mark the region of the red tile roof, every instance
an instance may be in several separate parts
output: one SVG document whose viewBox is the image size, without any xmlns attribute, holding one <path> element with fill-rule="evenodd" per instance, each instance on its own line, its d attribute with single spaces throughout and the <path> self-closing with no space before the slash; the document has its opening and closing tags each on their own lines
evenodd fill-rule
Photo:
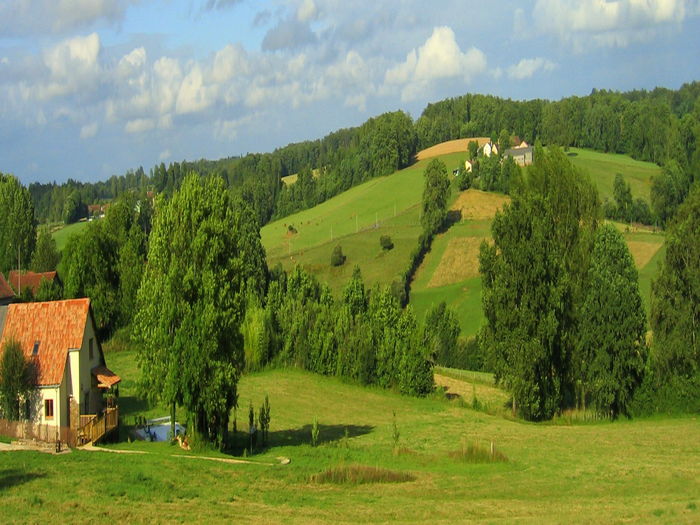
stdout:
<svg viewBox="0 0 700 525">
<path fill-rule="evenodd" d="M 17 292 L 19 294 L 21 294 L 20 283 L 23 291 L 27 287 L 31 288 L 32 293 L 36 294 L 43 278 L 52 281 L 55 279 L 57 272 L 55 271 L 41 273 L 37 273 L 29 271 L 23 272 L 21 273 L 15 270 L 9 271 L 9 280 L 12 286 Z"/>
<path fill-rule="evenodd" d="M 0 300 L 10 298 L 15 296 L 14 292 L 2 274 L 0 272 Z"/>
<path fill-rule="evenodd" d="M 25 356 L 32 357 L 35 342 L 39 343 L 37 354 L 34 358 L 37 365 L 37 385 L 56 385 L 61 383 L 69 349 L 78 349 L 82 347 L 85 328 L 87 323 L 90 301 L 85 298 L 47 302 L 12 304 L 8 306 L 4 329 L 0 337 L 0 352 L 8 339 L 16 339 L 20 344 Z"/>
<path fill-rule="evenodd" d="M 105 366 L 97 366 L 92 369 L 92 373 L 97 379 L 99 388 L 109 388 L 115 385 L 121 381 L 121 378 Z"/>
</svg>

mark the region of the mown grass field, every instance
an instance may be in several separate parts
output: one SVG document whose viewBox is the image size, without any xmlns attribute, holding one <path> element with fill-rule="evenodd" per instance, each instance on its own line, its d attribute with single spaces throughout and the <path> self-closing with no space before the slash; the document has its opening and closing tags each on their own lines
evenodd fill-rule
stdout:
<svg viewBox="0 0 700 525">
<path fill-rule="evenodd" d="M 89 223 L 86 221 L 81 221 L 83 222 L 78 222 L 68 225 L 63 226 L 51 234 L 56 242 L 57 248 L 60 251 L 62 251 L 70 237 L 85 230 L 85 229 Z"/>
<path fill-rule="evenodd" d="M 409 256 L 421 232 L 420 219 L 420 203 L 423 190 L 423 172 L 429 160 L 424 160 L 386 177 L 377 178 L 355 187 L 311 209 L 300 212 L 266 225 L 261 231 L 261 238 L 267 254 L 268 266 L 273 267 L 280 262 L 288 271 L 298 264 L 328 284 L 336 294 L 349 279 L 356 264 L 360 266 L 366 285 L 386 285 L 405 271 Z M 340 244 L 347 259 L 342 267 L 330 268 L 330 257 L 334 247 Z M 450 170 L 461 164 L 466 157 L 466 153 L 444 155 L 442 159 Z M 380 235 L 390 235 L 395 247 L 388 251 L 382 251 L 379 242 Z M 293 225 L 297 233 L 290 233 L 288 225 Z"/>
<path fill-rule="evenodd" d="M 613 200 L 613 185 L 616 174 L 620 173 L 630 185 L 633 198 L 640 197 L 650 203 L 651 177 L 660 173 L 662 168 L 652 163 L 635 160 L 628 156 L 620 154 L 604 153 L 578 148 L 569 148 L 568 157 L 574 165 L 587 172 L 598 189 L 602 201 L 606 199 Z"/>
<path fill-rule="evenodd" d="M 575 425 L 526 423 L 470 409 L 474 391 L 478 396 L 499 395 L 486 377 L 464 377 L 442 370 L 464 397 L 416 399 L 291 369 L 267 371 L 244 377 L 240 383 L 240 405 L 245 408 L 251 400 L 257 408 L 268 393 L 272 409 L 270 448 L 251 457 L 254 463 L 224 463 L 220 453 L 204 450 L 186 453 L 168 444 L 146 443 L 109 445 L 110 449 L 147 453 L 135 454 L 75 451 L 70 454 L 56 456 L 34 452 L 0 452 L 0 488 L 3 522 L 48 522 L 57 519 L 68 522 L 107 521 L 148 522 L 357 523 L 418 522 L 445 523 L 521 521 L 536 523 L 650 521 L 689 523 L 700 521 L 700 425 L 696 418 L 623 421 Z M 339 484 L 314 482 L 313 477 L 331 468 L 343 469 L 350 466 L 380 467 L 413 479 L 398 483 Z M 473 444 L 488 452 L 493 441 L 495 450 L 506 456 L 507 462 L 471 462 L 459 453 Z M 107 365 L 125 378 L 134 371 L 132 350 L 106 354 Z M 315 448 L 310 445 L 312 420 L 318 419 L 321 443 Z M 394 415 L 399 434 L 399 453 L 394 453 Z M 123 383 L 123 398 L 132 395 L 132 387 Z M 289 457 L 289 465 L 280 465 L 276 457 Z"/>
</svg>

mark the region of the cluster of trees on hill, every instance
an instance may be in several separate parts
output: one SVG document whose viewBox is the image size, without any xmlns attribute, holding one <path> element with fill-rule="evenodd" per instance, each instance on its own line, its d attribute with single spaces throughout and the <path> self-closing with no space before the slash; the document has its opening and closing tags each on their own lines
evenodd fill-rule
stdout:
<svg viewBox="0 0 700 525">
<path fill-rule="evenodd" d="M 613 225 L 599 225 L 600 205 L 595 188 L 556 147 L 547 152 L 541 149 L 536 152 L 536 161 L 510 203 L 496 217 L 492 226 L 494 244 L 483 243 L 480 252 L 480 271 L 482 275 L 485 324 L 478 338 L 499 381 L 512 393 L 513 409 L 528 420 L 548 419 L 565 408 L 588 408 L 607 418 L 641 411 L 639 398 L 651 406 L 668 397 L 666 385 L 671 377 L 687 399 L 698 398 L 700 346 L 696 339 L 698 331 L 700 287 L 697 277 L 700 261 L 696 246 L 700 229 L 700 189 L 696 189 L 681 207 L 669 233 L 667 258 L 653 287 L 652 327 L 655 335 L 651 355 L 646 340 L 646 316 L 639 293 L 637 269 L 621 234 Z M 685 408 L 698 405 L 683 401 Z"/>
<path fill-rule="evenodd" d="M 298 366 L 317 373 L 342 377 L 364 384 L 375 384 L 411 395 L 424 395 L 433 390 L 432 368 L 434 357 L 430 349 L 433 333 L 419 325 L 410 307 L 403 309 L 388 287 L 369 290 L 365 288 L 359 268 L 355 268 L 352 277 L 343 290 L 341 298 L 335 300 L 328 287 L 319 283 L 315 278 L 297 266 L 289 275 L 279 267 L 272 272 L 267 296 L 260 305 L 248 311 L 243 331 L 246 336 L 246 366 L 254 371 L 270 363 Z"/>
<path fill-rule="evenodd" d="M 660 88 L 650 91 L 633 91 L 625 93 L 595 90 L 587 97 L 568 97 L 556 102 L 542 100 L 520 101 L 504 100 L 492 96 L 467 95 L 428 105 L 416 123 L 419 147 L 423 148 L 446 140 L 479 136 L 489 136 L 496 140 L 500 130 L 507 129 L 530 143 L 540 140 L 547 145 L 571 146 L 595 149 L 601 151 L 627 154 L 636 159 L 653 162 L 663 166 L 662 174 L 654 178 L 652 188 L 652 210 L 661 226 L 666 223 L 687 195 L 690 188 L 700 172 L 700 82 L 686 84 L 676 91 Z M 652 222 L 645 209 L 637 209 L 616 215 L 643 219 Z"/>
</svg>

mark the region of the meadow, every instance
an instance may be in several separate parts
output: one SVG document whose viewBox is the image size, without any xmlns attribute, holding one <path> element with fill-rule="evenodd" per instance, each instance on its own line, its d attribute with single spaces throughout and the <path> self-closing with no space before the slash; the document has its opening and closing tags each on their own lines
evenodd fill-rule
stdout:
<svg viewBox="0 0 700 525">
<path fill-rule="evenodd" d="M 62 225 L 51 234 L 56 242 L 58 251 L 62 251 L 70 237 L 85 230 L 88 224 L 87 220 L 67 225 Z"/>
<path fill-rule="evenodd" d="M 660 173 L 662 168 L 652 163 L 635 160 L 628 156 L 622 154 L 604 153 L 591 150 L 576 148 L 570 148 L 567 152 L 568 157 L 574 165 L 586 171 L 590 176 L 592 181 L 598 189 L 601 201 L 606 199 L 613 200 L 613 186 L 615 177 L 618 173 L 623 175 L 625 181 L 629 183 L 633 198 L 641 198 L 650 203 L 651 177 Z"/>
<path fill-rule="evenodd" d="M 425 399 L 404 397 L 389 391 L 363 387 L 293 369 L 263 371 L 241 378 L 239 403 L 244 409 L 251 401 L 257 408 L 267 393 L 272 409 L 270 447 L 247 458 L 232 458 L 206 448 L 188 453 L 168 444 L 138 442 L 107 445 L 102 448 L 123 453 L 77 451 L 57 456 L 34 452 L 2 452 L 0 487 L 4 522 L 47 522 L 60 515 L 63 521 L 183 522 L 188 521 L 275 523 L 353 523 L 422 522 L 441 523 L 499 521 L 568 522 L 655 521 L 690 523 L 700 521 L 700 427 L 696 417 L 571 424 L 532 424 L 470 408 L 475 394 L 497 406 L 506 396 L 491 384 L 489 376 L 440 369 L 438 375 L 451 381 L 449 400 L 442 392 Z M 106 351 L 107 364 L 125 378 L 133 373 L 133 350 Z M 140 404 L 125 410 L 127 419 L 143 409 L 144 413 L 163 415 L 168 411 Z M 318 421 L 319 446 L 311 446 L 312 421 Z M 133 385 L 123 383 L 122 401 L 134 395 Z M 280 456 L 292 460 L 286 466 L 279 463 Z M 247 463 L 231 463 L 228 459 L 246 459 Z"/>
</svg>

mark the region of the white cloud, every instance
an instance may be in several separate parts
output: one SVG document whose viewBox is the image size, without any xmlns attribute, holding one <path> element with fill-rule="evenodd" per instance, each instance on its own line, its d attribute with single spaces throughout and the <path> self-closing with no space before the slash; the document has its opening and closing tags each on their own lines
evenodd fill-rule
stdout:
<svg viewBox="0 0 700 525">
<path fill-rule="evenodd" d="M 526 58 L 522 59 L 516 64 L 509 67 L 507 71 L 509 78 L 517 80 L 520 80 L 532 77 L 538 70 L 551 71 L 556 68 L 556 64 L 549 60 L 541 57 L 534 58 Z"/>
<path fill-rule="evenodd" d="M 246 75 L 250 73 L 250 66 L 247 53 L 243 47 L 239 44 L 233 45 L 229 44 L 222 49 L 215 53 L 212 69 L 212 77 L 214 82 L 220 83 L 225 82 L 239 75 Z"/>
<path fill-rule="evenodd" d="M 120 22 L 123 18 L 128 7 L 137 0 L 4 0 L 0 6 L 0 35 L 13 37 L 31 35 L 64 34 L 83 28 L 89 27 L 98 22 L 103 21 L 113 24 Z"/>
<path fill-rule="evenodd" d="M 166 149 L 159 154 L 159 159 L 160 161 L 164 161 L 168 159 L 172 156 L 171 150 L 170 149 Z"/>
<path fill-rule="evenodd" d="M 147 118 L 141 118 L 128 121 L 125 126 L 125 132 L 134 134 L 135 133 L 142 133 L 151 130 L 155 128 L 155 123 L 153 119 Z"/>
<path fill-rule="evenodd" d="M 483 52 L 477 48 L 473 47 L 463 53 L 456 41 L 454 32 L 451 28 L 444 26 L 434 28 L 433 33 L 422 46 L 409 52 L 405 61 L 388 70 L 385 76 L 385 85 L 405 85 L 402 95 L 402 99 L 409 100 L 414 98 L 431 83 L 439 79 L 462 78 L 466 82 L 483 72 L 486 68 L 486 58 Z"/>
<path fill-rule="evenodd" d="M 176 113 L 181 114 L 199 112 L 210 107 L 214 101 L 216 86 L 209 86 L 205 85 L 200 65 L 196 64 L 194 66 L 184 79 L 178 92 L 176 103 Z"/>
<path fill-rule="evenodd" d="M 80 139 L 86 139 L 94 137 L 97 133 L 98 129 L 98 124 L 95 122 L 88 124 L 82 126 L 80 132 Z"/>
<path fill-rule="evenodd" d="M 314 19 L 318 14 L 318 10 L 314 0 L 303 0 L 298 9 L 297 10 L 297 16 L 298 20 L 302 22 L 306 22 Z"/>
<path fill-rule="evenodd" d="M 77 37 L 65 40 L 44 52 L 43 61 L 49 72 L 49 79 L 44 83 L 37 86 L 40 99 L 45 99 L 74 93 L 80 90 L 88 91 L 94 88 L 99 79 L 100 67 L 98 60 L 101 46 L 99 37 L 96 32 L 84 37 Z"/>
<path fill-rule="evenodd" d="M 5 65 L 9 64 L 9 59 L 6 57 L 2 57 L 0 60 L 0 64 Z"/>
<path fill-rule="evenodd" d="M 649 40 L 655 36 L 660 28 L 678 26 L 689 16 L 697 15 L 697 8 L 693 9 L 686 0 L 584 0 L 580 1 L 564 0 L 537 0 L 532 14 L 539 31 L 557 36 L 560 40 L 569 44 L 579 53 L 595 47 L 625 47 L 634 42 Z"/>
</svg>

